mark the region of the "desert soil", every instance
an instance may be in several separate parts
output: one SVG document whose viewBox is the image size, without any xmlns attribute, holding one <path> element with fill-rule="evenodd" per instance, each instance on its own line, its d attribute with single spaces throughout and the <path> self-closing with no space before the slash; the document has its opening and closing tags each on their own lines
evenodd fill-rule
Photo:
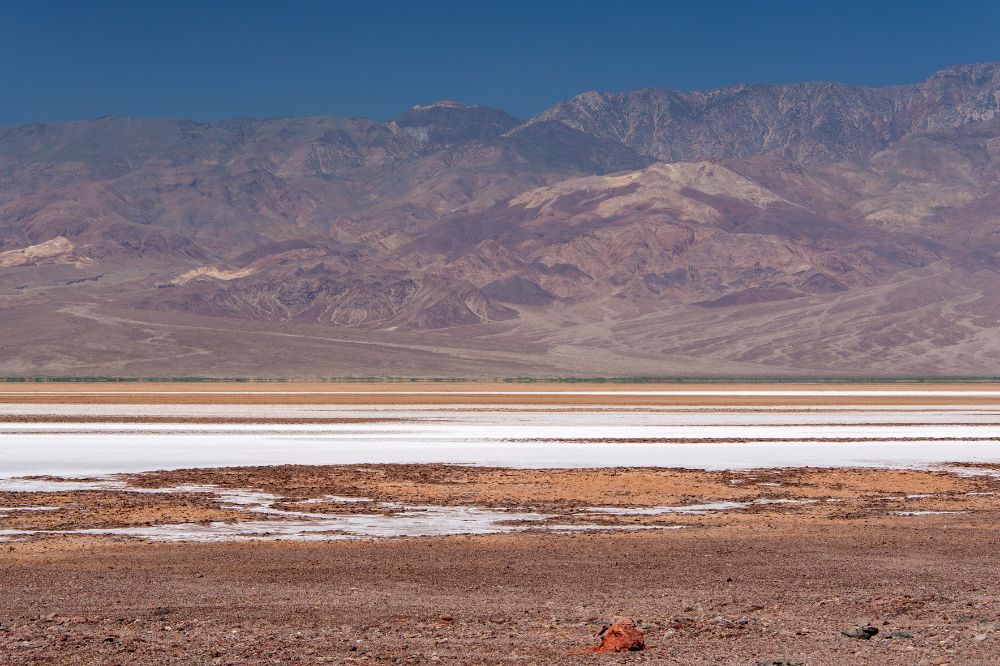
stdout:
<svg viewBox="0 0 1000 666">
<path fill-rule="evenodd" d="M 107 538 L 41 537 L 0 545 L 0 664 L 323 663 L 627 663 L 732 664 L 989 664 L 1000 649 L 1000 558 L 995 524 L 1000 515 L 1000 481 L 992 476 L 960 476 L 939 472 L 859 470 L 780 470 L 728 473 L 675 470 L 511 470 L 440 466 L 286 467 L 163 472 L 125 477 L 134 485 L 151 488 L 190 484 L 262 490 L 283 496 L 288 505 L 327 493 L 416 502 L 530 508 L 571 516 L 590 506 L 680 505 L 713 500 L 810 499 L 816 502 L 764 504 L 738 510 L 696 515 L 603 517 L 616 527 L 685 524 L 685 529 L 562 534 L 536 529 L 518 534 L 324 542 L 169 544 Z M 66 510 L 5 519 L 1 527 L 59 528 L 243 519 L 198 493 L 164 494 L 83 491 L 48 494 L 43 501 Z M 645 651 L 615 656 L 587 654 L 601 628 L 619 614 L 633 618 L 647 633 Z M 0 505 L 39 503 L 43 497 L 11 492 L 0 497 Z M 880 629 L 869 641 L 843 635 L 857 625 Z M 899 515 L 900 511 L 945 511 L 958 513 Z"/>
<path fill-rule="evenodd" d="M 517 470 L 428 465 L 185 469 L 120 477 L 143 489 L 190 485 L 266 491 L 283 498 L 279 508 L 307 511 L 365 511 L 360 505 L 301 502 L 328 494 L 412 503 L 501 507 L 554 513 L 561 524 L 574 521 L 619 529 L 560 534 L 541 525 L 513 534 L 303 542 L 157 543 L 108 536 L 40 535 L 0 544 L 0 664 L 267 664 L 370 663 L 539 664 L 590 663 L 896 665 L 993 664 L 1000 653 L 1000 481 L 991 467 L 961 475 L 939 471 L 797 469 L 738 472 L 651 469 Z M 996 397 L 796 397 L 475 395 L 469 391 L 742 390 L 997 390 L 997 385 L 766 385 L 392 384 L 4 384 L 0 402 L 186 404 L 500 404 L 718 407 L 961 404 L 996 405 Z M 91 490 L 53 493 L 0 493 L 0 507 L 51 506 L 54 511 L 0 513 L 0 529 L 69 529 L 268 519 L 227 507 L 207 492 L 146 493 Z M 617 616 L 631 617 L 646 633 L 646 650 L 622 655 L 590 655 L 601 629 Z M 587 507 L 636 507 L 785 499 L 695 515 L 597 515 Z M 844 635 L 870 625 L 879 632 L 867 640 Z M 363 396 L 322 393 L 330 390 L 396 391 Z M 402 394 L 398 391 L 448 391 L 446 396 Z"/>
</svg>

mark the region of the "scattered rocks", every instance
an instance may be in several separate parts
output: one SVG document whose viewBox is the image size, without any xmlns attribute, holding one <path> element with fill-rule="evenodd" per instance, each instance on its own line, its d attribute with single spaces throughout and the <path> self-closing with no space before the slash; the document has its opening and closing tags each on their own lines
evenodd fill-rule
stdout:
<svg viewBox="0 0 1000 666">
<path fill-rule="evenodd" d="M 847 637 L 859 640 L 869 640 L 880 632 L 877 627 L 870 625 L 860 625 L 843 631 L 842 634 Z"/>
<path fill-rule="evenodd" d="M 632 620 L 625 618 L 616 618 L 611 626 L 602 628 L 598 635 L 603 637 L 601 643 L 592 650 L 596 653 L 613 653 L 643 650 L 645 646 L 644 641 L 644 633 L 636 627 Z"/>
<path fill-rule="evenodd" d="M 772 660 L 767 660 L 759 662 L 759 666 L 805 666 L 803 662 L 794 662 L 789 660 L 783 659 L 774 659 Z"/>
</svg>

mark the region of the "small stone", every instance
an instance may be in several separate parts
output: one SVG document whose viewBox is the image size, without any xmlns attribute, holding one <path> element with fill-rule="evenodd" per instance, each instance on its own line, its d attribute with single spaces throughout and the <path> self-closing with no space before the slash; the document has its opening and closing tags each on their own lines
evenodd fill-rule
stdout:
<svg viewBox="0 0 1000 666">
<path fill-rule="evenodd" d="M 974 635 L 974 640 L 978 642 L 980 642 L 984 641 L 988 638 L 988 634 L 979 634 L 975 636 Z"/>
<path fill-rule="evenodd" d="M 870 640 L 871 638 L 879 633 L 879 629 L 871 625 L 860 625 L 841 632 L 843 635 L 847 637 L 859 640 Z"/>
<path fill-rule="evenodd" d="M 913 638 L 913 634 L 911 632 L 903 630 L 896 630 L 889 634 L 886 638 L 893 639 L 909 639 Z"/>
</svg>

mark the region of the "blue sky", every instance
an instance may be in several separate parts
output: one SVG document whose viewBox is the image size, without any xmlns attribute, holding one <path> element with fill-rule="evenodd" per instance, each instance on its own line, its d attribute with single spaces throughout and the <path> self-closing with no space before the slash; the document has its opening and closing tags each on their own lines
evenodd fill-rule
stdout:
<svg viewBox="0 0 1000 666">
<path fill-rule="evenodd" d="M 1000 1 L 827 2 L 601 2 L 577 1 L 433 2 L 204 2 L 0 0 L 0 124 L 92 118 L 100 115 L 181 116 L 203 121 L 227 117 L 324 114 L 389 118 L 412 105 L 447 98 L 502 108 L 525 118 L 560 100 L 587 90 L 621 90 L 655 86 L 695 90 L 740 82 L 837 80 L 870 86 L 914 82 L 950 64 L 1000 60 Z"/>
</svg>

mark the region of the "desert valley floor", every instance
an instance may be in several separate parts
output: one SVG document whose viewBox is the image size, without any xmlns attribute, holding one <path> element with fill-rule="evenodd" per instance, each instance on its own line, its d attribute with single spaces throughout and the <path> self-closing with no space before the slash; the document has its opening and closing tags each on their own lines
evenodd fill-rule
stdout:
<svg viewBox="0 0 1000 666">
<path fill-rule="evenodd" d="M 156 383 L 10 383 L 0 385 L 0 664 L 94 663 L 445 663 L 990 664 L 1000 651 L 1000 384 L 733 384 L 415 383 Z M 631 617 L 645 633 L 645 650 L 621 655 L 592 654 L 602 627 L 618 616 Z"/>
</svg>

